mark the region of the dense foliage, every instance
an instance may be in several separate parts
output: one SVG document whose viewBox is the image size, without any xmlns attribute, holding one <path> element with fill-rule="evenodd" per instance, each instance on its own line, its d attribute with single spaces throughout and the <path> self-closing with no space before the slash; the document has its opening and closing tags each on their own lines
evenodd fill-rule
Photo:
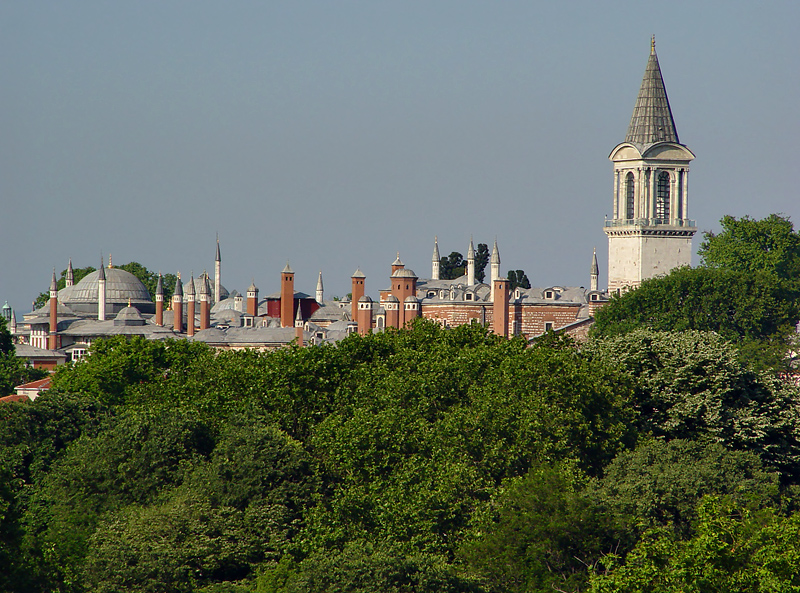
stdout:
<svg viewBox="0 0 800 593">
<path fill-rule="evenodd" d="M 46 377 L 46 371 L 26 366 L 23 361 L 16 356 L 16 350 L 10 333 L 7 327 L 7 320 L 0 315 L 0 397 L 12 394 L 15 386 L 31 381 Z"/>
<path fill-rule="evenodd" d="M 320 592 L 449 591 L 489 592 L 638 590 L 652 566 L 696 564 L 715 571 L 708 543 L 724 528 L 738 532 L 749 547 L 735 552 L 743 567 L 714 577 L 726 586 L 745 578 L 763 557 L 775 558 L 774 582 L 787 583 L 796 529 L 798 391 L 746 367 L 734 347 L 716 334 L 639 331 L 594 341 L 580 350 L 571 342 L 551 336 L 533 345 L 499 338 L 474 325 L 447 330 L 421 320 L 409 330 L 350 337 L 335 346 L 216 353 L 200 343 L 114 339 L 95 343 L 91 356 L 56 372 L 53 390 L 31 403 L 5 404 L 0 411 L 0 591 Z M 689 581 L 664 577 L 661 581 L 675 590 Z"/>
</svg>

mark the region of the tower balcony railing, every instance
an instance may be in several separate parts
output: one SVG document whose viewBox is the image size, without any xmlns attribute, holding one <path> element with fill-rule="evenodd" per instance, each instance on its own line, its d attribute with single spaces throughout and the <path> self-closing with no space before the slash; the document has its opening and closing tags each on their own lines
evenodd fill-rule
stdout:
<svg viewBox="0 0 800 593">
<path fill-rule="evenodd" d="M 638 227 L 655 226 L 690 227 L 696 228 L 696 221 L 689 219 L 669 219 L 647 218 L 639 218 L 637 219 L 606 219 L 604 223 L 604 227 L 619 227 L 634 226 Z"/>
</svg>

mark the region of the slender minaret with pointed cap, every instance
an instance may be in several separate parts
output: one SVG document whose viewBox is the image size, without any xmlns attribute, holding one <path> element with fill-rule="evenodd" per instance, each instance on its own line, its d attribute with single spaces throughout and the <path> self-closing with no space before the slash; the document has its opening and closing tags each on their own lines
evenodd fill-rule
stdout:
<svg viewBox="0 0 800 593">
<path fill-rule="evenodd" d="M 207 272 L 204 271 L 201 281 L 199 294 L 200 300 L 200 331 L 210 328 L 210 293 L 209 278 Z"/>
<path fill-rule="evenodd" d="M 594 291 L 598 291 L 598 286 L 599 268 L 596 253 L 596 249 L 593 249 L 593 253 L 591 266 L 590 271 L 590 290 Z"/>
<path fill-rule="evenodd" d="M 193 274 L 193 270 L 190 275 L 190 280 L 187 285 L 185 294 L 187 310 L 187 316 L 186 331 L 187 337 L 193 336 L 195 332 L 196 302 L 196 295 L 195 284 Z"/>
<path fill-rule="evenodd" d="M 495 238 L 490 261 L 490 272 L 491 294 L 491 299 L 494 303 L 495 287 L 495 281 L 500 278 L 500 266 L 501 262 L 499 254 L 497 239 Z"/>
<path fill-rule="evenodd" d="M 182 306 L 183 298 L 183 291 L 180 271 L 178 272 L 175 287 L 172 298 L 173 320 L 173 330 L 177 333 L 183 333 L 183 310 Z M 190 321 L 193 325 L 193 320 Z"/>
<path fill-rule="evenodd" d="M 440 264 L 441 260 L 438 245 L 438 237 L 435 237 L 432 258 L 432 262 L 431 280 L 440 280 Z"/>
<path fill-rule="evenodd" d="M 98 320 L 102 321 L 106 320 L 106 276 L 104 267 L 104 263 L 101 256 L 100 267 L 98 271 Z"/>
<path fill-rule="evenodd" d="M 69 261 L 65 279 L 65 286 L 70 287 L 74 285 L 74 272 L 72 262 L 70 257 Z"/>
<path fill-rule="evenodd" d="M 163 326 L 164 295 L 162 275 L 160 271 L 159 272 L 157 282 L 155 297 L 156 306 L 155 323 L 159 326 Z"/>
<path fill-rule="evenodd" d="M 281 319 L 281 327 L 292 327 L 294 319 L 294 274 L 287 259 L 287 263 L 281 273 L 281 299 L 280 303 Z"/>
<path fill-rule="evenodd" d="M 219 240 L 218 233 L 217 235 L 216 244 L 215 267 L 214 294 L 214 303 L 220 302 L 221 288 L 221 260 Z"/>
<path fill-rule="evenodd" d="M 323 281 L 321 269 L 319 272 L 317 285 L 316 288 L 316 301 L 321 305 L 322 305 L 324 297 Z"/>
<path fill-rule="evenodd" d="M 49 306 L 50 310 L 49 325 L 48 348 L 50 350 L 56 350 L 58 346 L 57 325 L 58 327 L 57 310 L 57 298 L 58 292 L 56 276 L 54 267 L 49 292 Z"/>
<path fill-rule="evenodd" d="M 467 285 L 471 286 L 475 284 L 475 251 L 472 238 L 471 236 L 468 249 L 467 256 Z"/>
<path fill-rule="evenodd" d="M 304 346 L 303 337 L 304 324 L 301 312 L 301 308 L 298 306 L 294 324 L 295 330 L 295 337 L 297 341 L 297 345 L 301 347 Z"/>
<path fill-rule="evenodd" d="M 653 38 L 650 45 L 650 53 L 625 140 L 614 148 L 609 157 L 614 164 L 612 216 L 603 223 L 609 243 L 608 289 L 612 291 L 639 286 L 642 280 L 666 273 L 677 267 L 691 264 L 692 238 L 696 231 L 696 222 L 688 218 L 688 183 L 689 163 L 696 157 L 679 139 L 664 83 Z"/>
</svg>

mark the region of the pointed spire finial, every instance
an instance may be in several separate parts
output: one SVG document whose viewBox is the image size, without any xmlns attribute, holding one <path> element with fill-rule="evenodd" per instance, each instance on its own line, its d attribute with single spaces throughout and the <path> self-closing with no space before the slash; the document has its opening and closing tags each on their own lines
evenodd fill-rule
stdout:
<svg viewBox="0 0 800 593">
<path fill-rule="evenodd" d="M 655 52 L 655 37 L 654 33 L 651 37 L 651 54 L 654 54 Z"/>
<path fill-rule="evenodd" d="M 112 260 L 112 256 L 113 255 L 109 254 L 109 260 L 108 267 L 109 269 L 113 268 Z"/>
</svg>

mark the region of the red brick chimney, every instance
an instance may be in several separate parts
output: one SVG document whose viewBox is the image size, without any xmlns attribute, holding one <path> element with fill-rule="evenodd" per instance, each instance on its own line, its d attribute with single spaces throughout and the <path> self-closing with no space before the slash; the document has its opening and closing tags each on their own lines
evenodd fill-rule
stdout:
<svg viewBox="0 0 800 593">
<path fill-rule="evenodd" d="M 210 289 L 208 275 L 204 272 L 202 279 L 200 290 L 200 331 L 210 328 Z"/>
<path fill-rule="evenodd" d="M 155 323 L 159 326 L 163 326 L 163 309 L 164 305 L 163 300 L 164 296 L 163 287 L 162 277 L 159 271 L 155 297 L 156 305 L 156 316 Z"/>
<path fill-rule="evenodd" d="M 172 299 L 173 307 L 172 305 L 173 313 L 173 330 L 177 333 L 183 333 L 182 312 L 182 305 L 183 293 L 180 271 L 177 276 L 176 284 Z"/>
<path fill-rule="evenodd" d="M 280 303 L 281 319 L 281 327 L 293 327 L 294 323 L 294 273 L 291 269 L 288 262 L 281 273 L 281 299 Z"/>
<path fill-rule="evenodd" d="M 187 310 L 187 320 L 186 331 L 187 337 L 193 336 L 195 332 L 196 300 L 193 273 L 190 276 L 190 281 L 188 284 L 186 292 Z"/>
<path fill-rule="evenodd" d="M 254 279 L 247 291 L 247 314 L 255 317 L 258 313 L 258 299 L 259 289 L 255 286 Z"/>
<path fill-rule="evenodd" d="M 358 303 L 365 293 L 365 275 L 357 268 L 351 277 L 351 320 L 357 322 Z"/>
<path fill-rule="evenodd" d="M 358 316 L 357 320 L 358 328 L 358 333 L 362 335 L 368 335 L 372 330 L 372 321 L 373 317 L 372 300 L 369 296 L 361 296 L 358 302 Z"/>
<path fill-rule="evenodd" d="M 495 278 L 493 286 L 494 290 L 493 317 L 492 326 L 494 333 L 501 336 L 508 337 L 509 311 L 509 283 L 508 279 L 502 278 Z"/>
</svg>

